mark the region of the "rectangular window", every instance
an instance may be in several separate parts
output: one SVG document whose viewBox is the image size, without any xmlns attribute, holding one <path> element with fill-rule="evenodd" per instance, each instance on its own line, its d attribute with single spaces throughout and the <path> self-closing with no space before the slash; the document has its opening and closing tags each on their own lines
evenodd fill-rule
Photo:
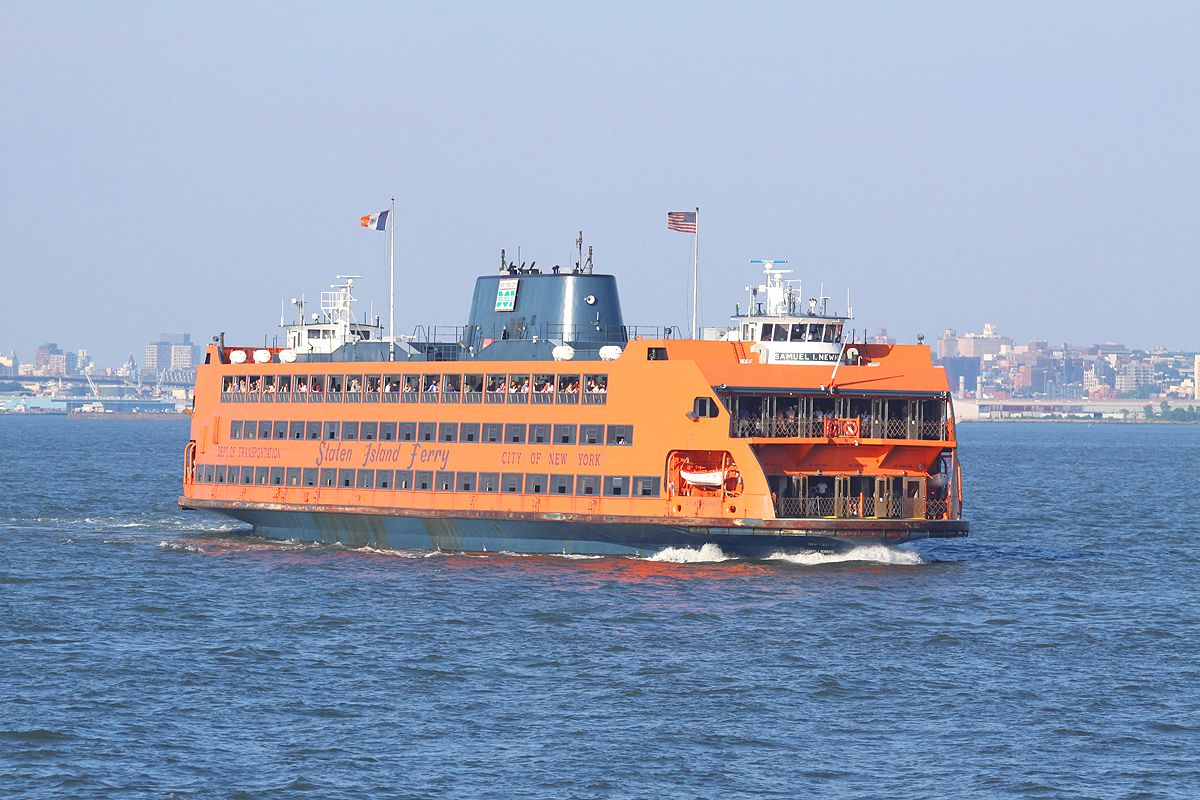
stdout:
<svg viewBox="0 0 1200 800">
<path fill-rule="evenodd" d="M 479 476 L 478 488 L 480 492 L 491 493 L 497 492 L 499 487 L 499 473 L 491 472 L 482 472 Z"/>
<path fill-rule="evenodd" d="M 417 428 L 416 423 L 406 422 L 399 423 L 399 441 L 414 441 L 416 438 L 416 434 Z"/>
<path fill-rule="evenodd" d="M 460 442 L 478 442 L 480 434 L 480 423 L 462 423 L 460 426 Z"/>
<path fill-rule="evenodd" d="M 550 475 L 550 494 L 570 495 L 574 493 L 574 475 Z"/>
<path fill-rule="evenodd" d="M 524 476 L 521 474 L 503 473 L 501 477 L 501 488 L 503 493 L 520 493 L 522 490 Z"/>
<path fill-rule="evenodd" d="M 454 491 L 455 485 L 455 473 L 448 471 L 437 471 L 435 483 L 437 491 L 446 492 Z"/>
<path fill-rule="evenodd" d="M 456 490 L 460 492 L 474 492 L 476 485 L 476 472 L 458 472 L 456 482 Z"/>
<path fill-rule="evenodd" d="M 255 484 L 261 486 L 269 486 L 270 468 L 263 466 L 255 467 L 254 476 Z"/>
<path fill-rule="evenodd" d="M 577 426 L 573 424 L 555 424 L 553 429 L 554 443 L 559 444 L 572 445 L 576 444 Z"/>
<path fill-rule="evenodd" d="M 240 466 L 229 466 L 227 469 L 227 483 L 232 484 L 238 484 L 240 481 Z"/>
<path fill-rule="evenodd" d="M 337 440 L 338 438 L 340 427 L 340 423 L 334 422 L 327 422 L 324 424 L 325 432 L 325 440 Z"/>
<path fill-rule="evenodd" d="M 246 420 L 244 423 L 242 438 L 248 440 L 253 440 L 256 438 L 257 424 L 254 420 Z"/>
<path fill-rule="evenodd" d="M 501 441 L 503 434 L 503 429 L 501 423 L 483 423 L 483 441 L 489 443 L 496 443 Z"/>
<path fill-rule="evenodd" d="M 718 412 L 717 405 L 712 398 L 704 396 L 696 396 L 694 401 L 692 414 L 694 418 L 714 418 L 718 416 Z"/>
<path fill-rule="evenodd" d="M 580 496 L 591 496 L 600 494 L 600 477 L 593 475 L 579 475 L 576 481 L 576 494 Z"/>
<path fill-rule="evenodd" d="M 379 424 L 375 422 L 363 422 L 360 426 L 360 439 L 364 441 L 373 441 L 377 439 L 378 435 Z"/>
<path fill-rule="evenodd" d="M 301 477 L 301 469 L 297 467 L 290 467 L 286 469 L 286 485 L 290 487 L 295 487 L 300 485 Z"/>
<path fill-rule="evenodd" d="M 303 486 L 310 487 L 315 487 L 318 483 L 318 477 L 319 471 L 315 468 L 303 468 Z"/>
<path fill-rule="evenodd" d="M 355 469 L 338 469 L 338 488 L 354 488 L 355 484 Z"/>
<path fill-rule="evenodd" d="M 411 490 L 413 487 L 413 472 L 410 470 L 396 470 L 394 478 L 394 488 L 402 490 Z"/>
<path fill-rule="evenodd" d="M 376 476 L 375 487 L 378 489 L 389 489 L 393 488 L 393 470 L 376 470 Z"/>
<path fill-rule="evenodd" d="M 448 422 L 439 423 L 438 441 L 443 442 L 447 442 L 452 443 L 457 441 L 458 435 L 458 423 Z"/>
<path fill-rule="evenodd" d="M 525 482 L 525 492 L 528 494 L 543 494 L 547 493 L 548 481 L 546 474 L 527 474 Z"/>
<path fill-rule="evenodd" d="M 418 427 L 418 437 L 419 441 L 434 441 L 437 434 L 437 424 L 433 422 L 421 422 Z"/>
<path fill-rule="evenodd" d="M 214 481 L 219 484 L 224 484 L 226 481 L 226 465 L 217 465 L 215 469 Z"/>
<path fill-rule="evenodd" d="M 604 492 L 605 496 L 628 496 L 629 492 L 629 478 L 626 476 L 604 476 Z"/>
<path fill-rule="evenodd" d="M 259 421 L 257 425 L 257 438 L 261 440 L 267 440 L 272 438 L 272 433 L 273 423 L 270 421 Z"/>
<path fill-rule="evenodd" d="M 627 446 L 632 445 L 633 439 L 633 425 L 607 425 L 607 437 L 606 444 L 612 446 Z"/>
<path fill-rule="evenodd" d="M 595 424 L 586 424 L 580 426 L 580 444 L 589 445 L 594 445 L 601 444 L 603 440 L 604 426 Z"/>
<path fill-rule="evenodd" d="M 276 421 L 273 425 L 273 438 L 277 440 L 283 440 L 288 438 L 288 423 L 285 421 Z"/>
<path fill-rule="evenodd" d="M 336 488 L 338 484 L 337 481 L 337 470 L 332 468 L 322 468 L 320 471 L 320 485 L 324 488 Z"/>
<path fill-rule="evenodd" d="M 305 423 L 305 428 L 306 438 L 309 440 L 320 440 L 322 431 L 322 422 L 312 421 Z"/>
<path fill-rule="evenodd" d="M 529 426 L 529 441 L 533 443 L 549 443 L 550 439 L 550 425 L 546 424 L 533 424 Z"/>
<path fill-rule="evenodd" d="M 359 429 L 359 422 L 343 422 L 341 430 L 341 439 L 347 441 L 355 441 L 358 439 Z"/>
<path fill-rule="evenodd" d="M 668 360 L 668 355 L 667 348 L 663 347 L 651 347 L 647 349 L 647 360 L 654 361 L 664 361 Z"/>
<path fill-rule="evenodd" d="M 305 423 L 302 421 L 292 421 L 289 425 L 289 433 L 288 438 L 295 440 L 303 440 L 305 437 Z"/>
<path fill-rule="evenodd" d="M 416 471 L 414 481 L 414 489 L 421 491 L 428 491 L 432 489 L 433 483 L 433 475 L 432 471 Z"/>
<path fill-rule="evenodd" d="M 505 425 L 505 443 L 524 443 L 526 440 L 526 424 L 510 423 Z"/>
<path fill-rule="evenodd" d="M 397 436 L 397 423 L 393 422 L 384 422 L 379 424 L 379 441 L 395 441 Z"/>
<path fill-rule="evenodd" d="M 357 472 L 357 482 L 356 487 L 359 489 L 374 489 L 375 471 L 371 469 L 359 469 Z"/>
<path fill-rule="evenodd" d="M 229 438 L 232 440 L 239 440 L 242 438 L 243 426 L 243 422 L 240 420 L 235 420 L 230 422 L 230 429 Z"/>
<path fill-rule="evenodd" d="M 199 466 L 195 473 L 197 482 L 202 483 L 212 483 L 213 471 L 212 465 L 205 464 Z"/>
<path fill-rule="evenodd" d="M 661 493 L 661 479 L 656 476 L 635 476 L 633 495 L 640 497 L 658 497 Z"/>
</svg>

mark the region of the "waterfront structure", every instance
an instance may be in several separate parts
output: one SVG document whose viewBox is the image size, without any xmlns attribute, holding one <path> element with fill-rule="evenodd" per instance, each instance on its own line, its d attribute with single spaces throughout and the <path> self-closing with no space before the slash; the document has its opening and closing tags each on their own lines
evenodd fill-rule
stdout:
<svg viewBox="0 0 1200 800">
<path fill-rule="evenodd" d="M 382 328 L 354 317 L 352 277 L 322 295 L 320 313 L 287 326 L 286 348 L 210 345 L 197 372 L 191 437 L 184 454 L 182 507 L 214 511 L 251 523 L 262 536 L 389 547 L 649 555 L 662 547 L 717 544 L 727 551 L 752 555 L 965 535 L 954 420 L 946 378 L 924 345 L 880 345 L 851 341 L 844 326 L 850 316 L 828 310 L 828 298 L 805 298 L 776 262 L 762 262 L 764 279 L 717 339 L 680 339 L 674 330 L 631 327 L 624 323 L 614 276 L 593 274 L 590 261 L 549 273 L 504 262 L 500 274 L 478 277 L 466 326 L 397 342 L 382 339 Z"/>
</svg>

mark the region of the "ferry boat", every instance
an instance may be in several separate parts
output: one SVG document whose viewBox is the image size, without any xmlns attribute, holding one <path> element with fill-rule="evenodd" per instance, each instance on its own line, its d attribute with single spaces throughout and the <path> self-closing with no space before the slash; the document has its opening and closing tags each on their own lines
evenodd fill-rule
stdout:
<svg viewBox="0 0 1200 800">
<path fill-rule="evenodd" d="M 306 319 L 303 301 L 281 347 L 232 346 L 216 336 L 197 371 L 190 439 L 184 450 L 181 508 L 210 510 L 248 523 L 263 537 L 382 548 L 488 552 L 650 555 L 665 548 L 717 545 L 727 553 L 760 559 L 778 553 L 846 551 L 854 546 L 966 535 L 952 404 L 944 371 L 933 364 L 928 346 L 857 342 L 846 327 L 852 315 L 828 310 L 829 297 L 805 298 L 779 262 L 765 261 L 745 309 L 738 305 L 728 327 L 685 339 L 676 330 L 626 326 L 614 276 L 593 271 L 591 260 L 548 271 L 507 262 L 502 250 L 499 272 L 478 276 L 465 327 L 429 328 L 390 342 L 378 321 L 359 321 L 354 310 L 354 276 L 344 276 L 321 296 L 320 310 Z"/>
</svg>

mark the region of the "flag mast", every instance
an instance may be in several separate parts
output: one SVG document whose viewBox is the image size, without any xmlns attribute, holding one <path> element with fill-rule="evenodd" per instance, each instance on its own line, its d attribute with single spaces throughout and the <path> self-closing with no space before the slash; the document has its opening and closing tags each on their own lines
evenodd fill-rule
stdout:
<svg viewBox="0 0 1200 800">
<path fill-rule="evenodd" d="M 390 303 L 389 326 L 389 361 L 395 361 L 395 342 L 394 325 L 395 303 L 394 274 L 394 231 L 395 219 L 394 215 L 395 201 L 393 196 L 391 201 L 388 219 L 390 224 L 388 228 L 389 234 L 389 297 Z"/>
<path fill-rule="evenodd" d="M 697 339 L 697 331 L 698 299 L 699 295 L 698 288 L 699 278 L 698 255 L 699 215 L 699 207 L 695 208 L 694 255 L 693 291 L 692 304 L 691 337 L 693 340 Z"/>
</svg>

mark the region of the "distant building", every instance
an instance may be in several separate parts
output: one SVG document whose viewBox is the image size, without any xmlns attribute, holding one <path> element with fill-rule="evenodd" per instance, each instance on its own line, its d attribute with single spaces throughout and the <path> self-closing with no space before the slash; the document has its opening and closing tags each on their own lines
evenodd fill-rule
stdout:
<svg viewBox="0 0 1200 800">
<path fill-rule="evenodd" d="M 1200 353 L 1194 356 L 1193 374 L 1194 394 L 1194 399 L 1200 400 Z"/>
<path fill-rule="evenodd" d="M 36 350 L 33 366 L 35 371 L 44 371 L 48 369 L 51 357 L 55 355 L 61 355 L 62 351 L 57 344 L 53 342 L 41 344 Z"/>
<path fill-rule="evenodd" d="M 170 368 L 171 354 L 171 345 L 163 340 L 147 344 L 144 351 L 144 367 L 146 374 L 155 375 Z"/>
<path fill-rule="evenodd" d="M 1115 388 L 1118 395 L 1135 395 L 1140 394 L 1143 387 L 1148 387 L 1154 383 L 1154 375 L 1153 368 L 1149 363 L 1138 361 L 1131 361 L 1121 366 L 1116 376 Z"/>
<path fill-rule="evenodd" d="M 14 351 L 7 356 L 0 355 L 0 377 L 16 377 L 19 373 L 19 369 L 21 365 Z"/>
<path fill-rule="evenodd" d="M 199 358 L 200 350 L 191 340 L 190 333 L 161 333 L 159 340 L 146 344 L 144 362 L 144 371 L 147 376 L 160 376 L 164 373 L 171 372 L 180 375 L 194 374 L 194 370 Z"/>
<path fill-rule="evenodd" d="M 955 330 L 951 328 L 946 328 L 936 343 L 936 355 L 939 360 L 956 357 L 959 355 L 958 344 L 958 337 Z"/>
<path fill-rule="evenodd" d="M 884 328 L 877 328 L 875 332 L 867 337 L 867 343 L 876 344 L 893 344 L 894 342 L 889 336 L 887 330 Z"/>
</svg>

